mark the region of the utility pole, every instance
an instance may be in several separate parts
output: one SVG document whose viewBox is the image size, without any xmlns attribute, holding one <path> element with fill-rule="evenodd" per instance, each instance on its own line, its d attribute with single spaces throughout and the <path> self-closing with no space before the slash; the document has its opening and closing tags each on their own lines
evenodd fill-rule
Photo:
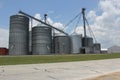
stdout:
<svg viewBox="0 0 120 80">
<path fill-rule="evenodd" d="M 82 8 L 83 20 L 84 33 L 84 37 L 86 38 L 86 28 L 85 19 L 86 21 L 85 14 L 85 8 Z"/>
</svg>

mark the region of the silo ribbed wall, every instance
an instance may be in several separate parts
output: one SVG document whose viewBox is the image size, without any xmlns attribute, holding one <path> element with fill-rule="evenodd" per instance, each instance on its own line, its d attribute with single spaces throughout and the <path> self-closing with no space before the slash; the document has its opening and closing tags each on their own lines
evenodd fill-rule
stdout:
<svg viewBox="0 0 120 80">
<path fill-rule="evenodd" d="M 9 54 L 12 55 L 25 55 L 29 53 L 29 18 L 22 15 L 14 15 L 10 17 L 10 27 L 9 42 Z"/>
<path fill-rule="evenodd" d="M 56 36 L 54 37 L 54 41 L 55 53 L 58 54 L 70 54 L 71 52 L 71 46 L 70 41 L 71 41 L 69 36 Z"/>
<path fill-rule="evenodd" d="M 82 46 L 85 47 L 93 47 L 93 38 L 89 37 L 83 37 L 82 40 Z"/>
<path fill-rule="evenodd" d="M 52 41 L 51 28 L 44 26 L 36 26 L 32 28 L 32 54 L 36 55 L 45 54 L 51 54 L 51 47 Z"/>
</svg>

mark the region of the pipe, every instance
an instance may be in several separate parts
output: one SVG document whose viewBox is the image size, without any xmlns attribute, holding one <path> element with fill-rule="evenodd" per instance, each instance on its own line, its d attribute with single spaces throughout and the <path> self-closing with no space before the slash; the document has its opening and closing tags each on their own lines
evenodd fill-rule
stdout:
<svg viewBox="0 0 120 80">
<path fill-rule="evenodd" d="M 19 11 L 19 13 L 29 17 L 39 22 L 41 22 L 41 23 L 46 25 L 52 28 L 57 30 L 58 31 L 63 33 L 68 36 L 69 35 L 65 32 L 57 28 L 56 28 L 53 26 L 42 21 L 36 18 L 35 18 L 32 16 L 28 14 L 21 11 Z"/>
</svg>

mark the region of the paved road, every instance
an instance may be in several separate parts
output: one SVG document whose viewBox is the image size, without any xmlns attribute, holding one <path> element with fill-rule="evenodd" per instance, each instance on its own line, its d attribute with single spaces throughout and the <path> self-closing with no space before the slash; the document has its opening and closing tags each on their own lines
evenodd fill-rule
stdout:
<svg viewBox="0 0 120 80">
<path fill-rule="evenodd" d="M 81 80 L 87 78 L 89 78 L 101 75 L 110 73 L 115 72 L 119 72 L 120 70 L 120 59 L 109 59 L 105 60 L 97 60 L 89 61 L 73 62 L 69 62 L 55 63 L 39 64 L 20 65 L 1 66 L 0 67 L 0 80 Z"/>
</svg>

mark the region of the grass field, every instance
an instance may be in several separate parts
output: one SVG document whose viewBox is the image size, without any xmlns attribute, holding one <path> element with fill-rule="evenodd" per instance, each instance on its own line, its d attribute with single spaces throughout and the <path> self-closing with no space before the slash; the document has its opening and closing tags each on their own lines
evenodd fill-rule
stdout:
<svg viewBox="0 0 120 80">
<path fill-rule="evenodd" d="M 120 53 L 115 53 L 117 54 L 113 53 L 115 54 L 83 54 L 69 55 L 33 55 L 29 56 L 31 55 L 27 56 L 0 56 L 0 65 L 10 65 L 25 64 L 32 64 L 45 63 L 49 63 L 62 62 L 66 62 L 79 61 L 94 60 L 107 59 L 120 58 Z"/>
</svg>

